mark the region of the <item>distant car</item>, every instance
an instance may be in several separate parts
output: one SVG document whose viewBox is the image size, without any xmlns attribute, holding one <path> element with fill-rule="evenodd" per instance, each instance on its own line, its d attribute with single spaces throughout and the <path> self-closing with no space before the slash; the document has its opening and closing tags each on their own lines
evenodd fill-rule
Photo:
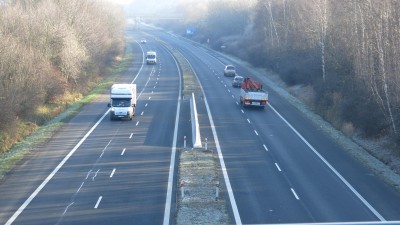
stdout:
<svg viewBox="0 0 400 225">
<path fill-rule="evenodd" d="M 234 77 L 236 74 L 236 70 L 234 66 L 232 65 L 226 65 L 224 71 L 224 76 L 229 76 Z"/>
<path fill-rule="evenodd" d="M 241 85 L 244 79 L 242 76 L 238 76 L 238 75 L 234 77 L 232 83 L 232 87 L 241 87 Z"/>
<path fill-rule="evenodd" d="M 147 43 L 146 39 L 143 38 L 143 40 L 142 38 L 140 42 L 143 44 L 146 44 Z"/>
</svg>

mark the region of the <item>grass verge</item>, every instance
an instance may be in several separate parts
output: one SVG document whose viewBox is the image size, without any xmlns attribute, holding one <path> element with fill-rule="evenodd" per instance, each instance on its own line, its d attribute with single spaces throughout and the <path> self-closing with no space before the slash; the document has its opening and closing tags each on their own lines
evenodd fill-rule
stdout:
<svg viewBox="0 0 400 225">
<path fill-rule="evenodd" d="M 98 94 L 103 92 L 105 89 L 109 88 L 118 75 L 124 72 L 128 69 L 133 57 L 132 51 L 130 47 L 126 48 L 124 57 L 116 60 L 110 68 L 108 68 L 107 73 L 111 75 L 106 79 L 102 81 L 91 91 L 85 96 L 76 100 L 73 104 L 69 105 L 65 110 L 50 120 L 42 126 L 32 128 L 30 132 L 26 133 L 21 133 L 26 131 L 26 126 L 17 129 L 17 136 L 26 136 L 24 137 L 20 137 L 22 140 L 13 145 L 11 148 L 0 155 L 0 180 L 3 180 L 5 176 L 14 166 L 21 159 L 28 153 L 34 149 L 36 144 L 43 142 L 52 136 L 64 123 L 66 121 L 76 114 L 84 105 L 91 102 Z M 24 124 L 24 122 L 19 122 L 20 124 Z"/>
</svg>

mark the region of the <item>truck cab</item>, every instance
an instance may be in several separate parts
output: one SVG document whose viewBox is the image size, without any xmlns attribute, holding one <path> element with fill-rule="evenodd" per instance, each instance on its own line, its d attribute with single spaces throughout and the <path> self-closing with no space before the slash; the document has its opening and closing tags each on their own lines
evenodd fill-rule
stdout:
<svg viewBox="0 0 400 225">
<path fill-rule="evenodd" d="M 136 101 L 136 84 L 113 84 L 110 91 L 110 101 L 108 104 L 109 107 L 111 107 L 110 114 L 110 120 L 114 120 L 118 118 L 126 118 L 132 120 L 135 113 Z"/>
<path fill-rule="evenodd" d="M 146 54 L 146 64 L 157 64 L 157 53 L 154 51 L 148 51 Z"/>
</svg>

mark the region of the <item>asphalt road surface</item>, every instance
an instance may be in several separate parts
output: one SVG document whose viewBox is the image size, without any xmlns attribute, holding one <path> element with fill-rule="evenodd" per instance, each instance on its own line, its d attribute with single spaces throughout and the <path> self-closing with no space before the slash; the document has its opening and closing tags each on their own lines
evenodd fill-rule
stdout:
<svg viewBox="0 0 400 225">
<path fill-rule="evenodd" d="M 42 145 L 27 159 L 6 177 L 0 187 L 0 205 L 1 211 L 0 222 L 4 224 L 119 224 L 162 224 L 165 219 L 169 222 L 169 217 L 164 217 L 164 211 L 173 200 L 166 204 L 168 184 L 174 183 L 169 180 L 171 164 L 175 159 L 173 155 L 174 134 L 180 89 L 180 72 L 171 54 L 155 42 L 148 41 L 146 45 L 139 45 L 140 35 L 128 34 L 129 40 L 134 56 L 131 69 L 117 81 L 121 83 L 136 83 L 138 92 L 136 115 L 132 121 L 110 121 L 107 108 L 108 98 L 107 92 L 86 106 L 57 133 L 49 142 Z M 159 60 L 156 65 L 145 65 L 143 58 L 144 53 L 149 49 L 158 51 Z M 170 193 L 170 199 L 174 196 Z"/>
<path fill-rule="evenodd" d="M 269 89 L 270 105 L 264 110 L 249 108 L 242 108 L 239 104 L 239 90 L 231 86 L 232 78 L 223 77 L 224 64 L 235 64 L 240 75 L 253 77 L 262 81 L 262 78 L 252 75 L 249 70 L 241 65 L 237 65 L 226 57 L 195 43 L 161 31 L 148 31 L 155 36 L 169 43 L 186 57 L 195 71 L 203 88 L 218 138 L 219 147 L 222 153 L 232 191 L 236 206 L 231 206 L 236 223 L 248 224 L 338 222 L 379 222 L 400 220 L 400 194 L 338 145 L 308 121 L 293 107 L 275 93 Z M 268 82 L 263 86 L 268 90 Z"/>
<path fill-rule="evenodd" d="M 400 194 L 338 145 L 302 116 L 300 112 L 271 90 L 269 90 L 270 105 L 264 110 L 249 108 L 242 108 L 239 104 L 239 89 L 231 88 L 231 79 L 223 76 L 224 64 L 236 64 L 228 58 L 202 46 L 162 31 L 144 28 L 139 31 L 132 30 L 126 33 L 135 56 L 130 69 L 119 79 L 120 83 L 136 83 L 139 97 L 134 121 L 110 121 L 107 112 L 108 94 L 104 94 L 86 106 L 46 143 L 42 144 L 13 170 L 0 185 L 0 224 L 174 224 L 176 180 L 175 145 L 183 145 L 176 137 L 183 133 L 176 129 L 188 131 L 188 126 L 178 125 L 180 102 L 180 71 L 173 57 L 158 39 L 166 42 L 183 54 L 195 71 L 204 91 L 203 101 L 198 108 L 202 137 L 208 137 L 209 147 L 218 150 L 224 174 L 225 194 L 232 221 L 237 224 L 308 223 L 339 222 L 363 222 L 400 221 Z M 144 65 L 143 53 L 149 50 L 155 50 L 158 54 L 158 65 Z M 256 78 L 244 65 L 235 65 L 239 74 Z M 136 42 L 145 36 L 147 40 L 146 45 Z M 269 84 L 262 82 L 267 90 Z"/>
</svg>

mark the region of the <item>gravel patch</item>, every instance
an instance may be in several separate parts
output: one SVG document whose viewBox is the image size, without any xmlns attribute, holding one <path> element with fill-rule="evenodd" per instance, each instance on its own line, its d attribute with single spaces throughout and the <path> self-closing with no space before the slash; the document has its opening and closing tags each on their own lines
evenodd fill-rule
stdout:
<svg viewBox="0 0 400 225">
<path fill-rule="evenodd" d="M 229 220 L 226 207 L 226 203 L 223 197 L 216 198 L 216 184 L 219 180 L 218 175 L 218 170 L 215 159 L 212 152 L 198 149 L 193 150 L 182 150 L 180 155 L 179 172 L 179 184 L 183 181 L 184 196 L 181 195 L 182 187 L 179 188 L 177 197 L 178 201 L 178 206 L 176 220 L 177 225 L 197 224 L 201 225 L 205 224 L 210 225 L 229 224 Z"/>
</svg>

